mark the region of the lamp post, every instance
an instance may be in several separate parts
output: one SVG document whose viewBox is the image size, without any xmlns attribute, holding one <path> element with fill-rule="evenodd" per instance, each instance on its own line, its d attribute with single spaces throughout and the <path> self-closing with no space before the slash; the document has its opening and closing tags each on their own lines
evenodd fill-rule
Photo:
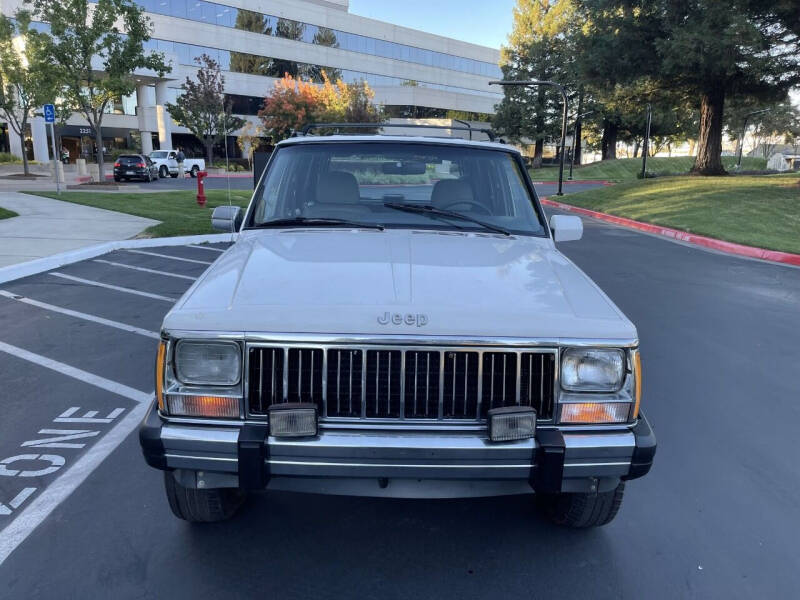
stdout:
<svg viewBox="0 0 800 600">
<path fill-rule="evenodd" d="M 745 114 L 744 121 L 742 131 L 742 135 L 739 142 L 739 146 L 737 162 L 737 170 L 741 168 L 742 153 L 745 135 L 746 135 L 747 122 L 750 117 L 759 114 L 765 113 L 770 111 L 770 109 L 764 109 L 756 111 Z"/>
<path fill-rule="evenodd" d="M 573 166 L 575 161 L 576 153 L 578 130 L 579 125 L 584 117 L 588 116 L 594 113 L 596 111 L 589 111 L 577 116 L 575 122 L 570 165 L 568 180 L 573 180 Z"/>
<path fill-rule="evenodd" d="M 652 112 L 652 108 L 650 103 L 648 103 L 646 113 L 646 126 L 644 140 L 643 144 L 642 179 L 646 179 L 646 166 L 648 151 L 648 146 L 651 126 Z"/>
<path fill-rule="evenodd" d="M 556 88 L 561 92 L 563 109 L 562 114 L 561 141 L 558 190 L 557 195 L 562 197 L 563 193 L 563 176 L 565 157 L 566 125 L 567 119 L 567 111 L 568 99 L 564 87 L 556 82 L 537 80 L 510 80 L 506 81 L 490 81 L 488 85 L 515 86 L 526 86 L 530 87 L 539 86 L 551 86 Z"/>
</svg>

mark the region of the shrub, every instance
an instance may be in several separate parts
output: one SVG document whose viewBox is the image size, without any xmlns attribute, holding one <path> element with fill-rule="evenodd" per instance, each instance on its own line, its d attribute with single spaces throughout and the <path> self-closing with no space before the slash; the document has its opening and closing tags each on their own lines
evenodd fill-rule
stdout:
<svg viewBox="0 0 800 600">
<path fill-rule="evenodd" d="M 20 163 L 22 162 L 20 158 L 10 153 L 4 152 L 0 152 L 0 164 L 7 163 Z"/>
</svg>

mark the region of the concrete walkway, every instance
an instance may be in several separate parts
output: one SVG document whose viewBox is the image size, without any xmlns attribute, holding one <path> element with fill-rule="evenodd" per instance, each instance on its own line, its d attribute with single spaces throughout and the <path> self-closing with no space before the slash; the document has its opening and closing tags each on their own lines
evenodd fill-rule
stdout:
<svg viewBox="0 0 800 600">
<path fill-rule="evenodd" d="M 0 191 L 0 207 L 16 212 L 19 216 L 7 219 L 0 219 L 0 267 L 6 266 L 104 242 L 131 238 L 159 221 L 120 213 L 21 193 Z"/>
</svg>

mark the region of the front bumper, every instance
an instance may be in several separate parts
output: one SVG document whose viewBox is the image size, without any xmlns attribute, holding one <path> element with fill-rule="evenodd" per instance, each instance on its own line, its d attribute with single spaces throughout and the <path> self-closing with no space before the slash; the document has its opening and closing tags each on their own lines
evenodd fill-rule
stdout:
<svg viewBox="0 0 800 600">
<path fill-rule="evenodd" d="M 324 430 L 314 439 L 270 438 L 266 424 L 219 426 L 190 425 L 163 420 L 153 406 L 140 427 L 140 440 L 146 461 L 157 469 L 226 474 L 243 488 L 262 489 L 275 480 L 348 480 L 463 481 L 505 484 L 515 482 L 523 484 L 528 491 L 548 492 L 598 490 L 598 482 L 641 477 L 649 471 L 656 448 L 655 436 L 643 414 L 634 428 L 621 430 L 572 432 L 541 429 L 533 439 L 501 443 L 491 443 L 484 432 Z"/>
</svg>

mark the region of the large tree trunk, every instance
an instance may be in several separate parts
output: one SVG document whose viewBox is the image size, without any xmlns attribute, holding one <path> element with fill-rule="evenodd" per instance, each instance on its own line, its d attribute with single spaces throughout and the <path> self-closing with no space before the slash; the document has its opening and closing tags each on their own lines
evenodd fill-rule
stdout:
<svg viewBox="0 0 800 600">
<path fill-rule="evenodd" d="M 700 125 L 695 163 L 691 171 L 693 174 L 706 175 L 722 175 L 727 174 L 721 162 L 722 138 L 722 124 L 724 101 L 724 91 L 719 88 L 703 93 L 701 101 Z"/>
<path fill-rule="evenodd" d="M 105 182 L 104 163 L 104 158 L 102 134 L 101 126 L 99 124 L 95 126 L 95 144 L 97 148 L 98 179 L 100 183 Z"/>
<path fill-rule="evenodd" d="M 535 141 L 533 161 L 532 166 L 537 169 L 541 168 L 542 164 L 543 146 L 543 139 L 540 138 Z"/>
<path fill-rule="evenodd" d="M 635 140 L 633 154 L 633 158 L 637 158 L 638 156 L 639 151 L 640 147 L 640 142 L 637 138 L 637 140 Z"/>
<path fill-rule="evenodd" d="M 602 153 L 601 160 L 612 160 L 617 158 L 616 153 L 617 138 L 619 129 L 617 124 L 609 121 L 604 121 L 603 132 L 601 142 L 601 151 Z"/>
<path fill-rule="evenodd" d="M 582 128 L 582 122 L 579 120 L 576 130 L 575 140 L 573 140 L 574 147 L 574 165 L 580 165 L 581 163 L 582 148 L 581 144 Z"/>
</svg>

